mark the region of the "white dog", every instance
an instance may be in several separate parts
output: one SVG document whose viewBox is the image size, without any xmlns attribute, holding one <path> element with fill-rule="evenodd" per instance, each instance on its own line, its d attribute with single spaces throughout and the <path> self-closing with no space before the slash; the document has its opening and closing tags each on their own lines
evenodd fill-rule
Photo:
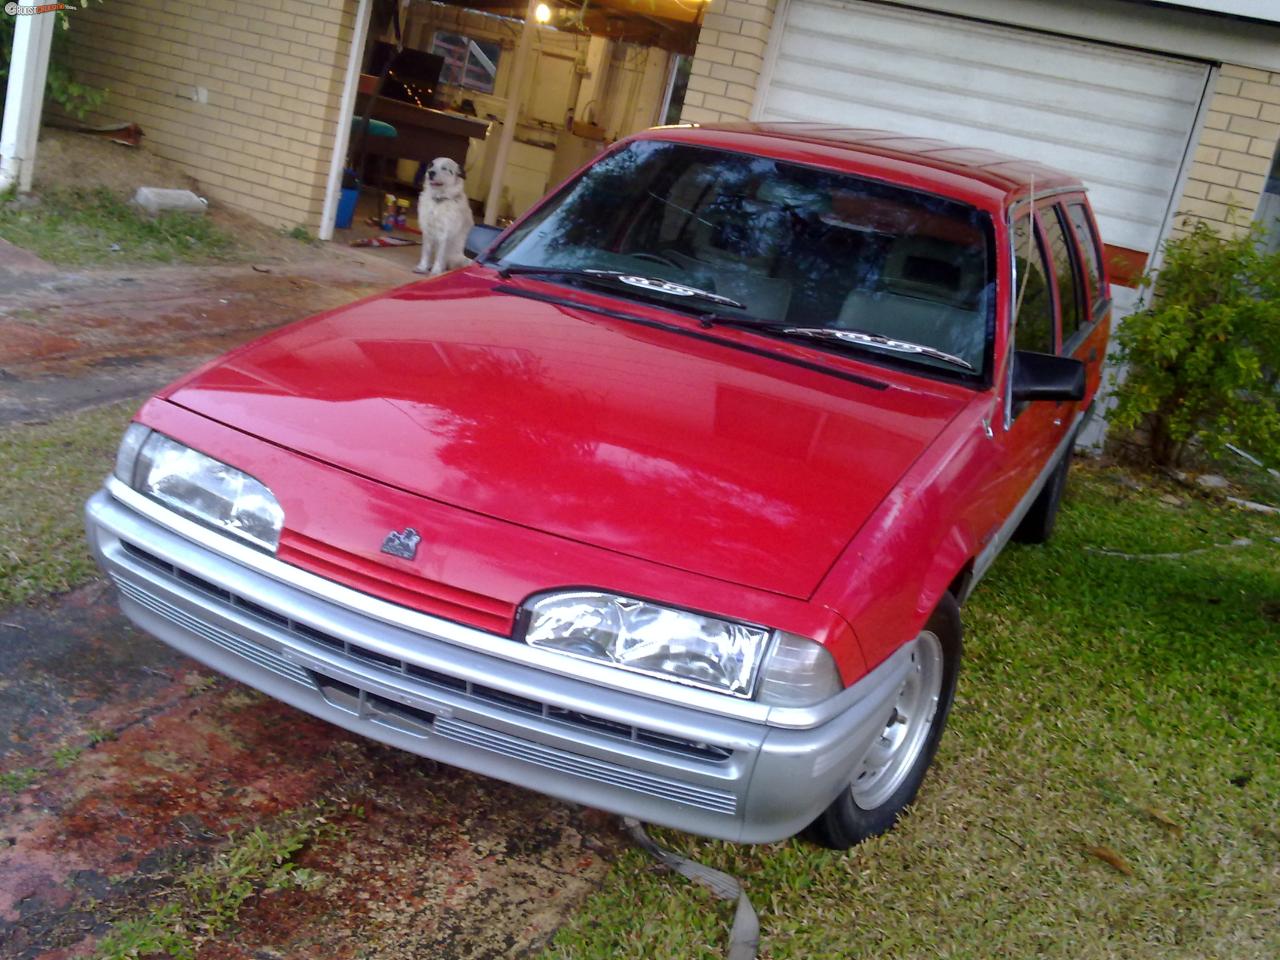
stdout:
<svg viewBox="0 0 1280 960">
<path fill-rule="evenodd" d="M 415 272 L 436 275 L 468 263 L 464 250 L 465 241 L 474 220 L 464 189 L 462 170 L 454 160 L 440 156 L 429 163 L 427 170 L 427 180 L 419 197 L 418 217 L 422 235 L 422 254 Z"/>
</svg>

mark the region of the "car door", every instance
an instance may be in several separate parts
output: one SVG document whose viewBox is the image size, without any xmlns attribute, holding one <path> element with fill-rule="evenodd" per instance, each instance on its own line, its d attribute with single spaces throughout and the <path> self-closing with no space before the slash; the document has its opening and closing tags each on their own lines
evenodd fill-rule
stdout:
<svg viewBox="0 0 1280 960">
<path fill-rule="evenodd" d="M 992 425 L 994 456 L 998 463 L 987 492 L 992 506 L 982 539 L 980 567 L 984 568 L 1007 539 L 1069 428 L 1069 411 L 1053 401 L 1013 402 L 1011 396 L 1011 362 L 1002 367 L 1003 423 Z M 1040 212 L 1024 204 L 1015 210 L 1010 223 L 1010 251 L 1014 268 L 1015 288 L 1011 291 L 1013 324 L 1010 350 L 1024 350 L 1041 353 L 1057 353 L 1060 346 L 1059 298 L 1047 240 L 1041 225 Z"/>
</svg>

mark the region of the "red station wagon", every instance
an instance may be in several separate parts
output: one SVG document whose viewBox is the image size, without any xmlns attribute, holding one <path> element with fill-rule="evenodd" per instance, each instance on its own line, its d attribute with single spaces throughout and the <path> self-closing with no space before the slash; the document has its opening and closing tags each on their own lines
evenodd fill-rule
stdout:
<svg viewBox="0 0 1280 960">
<path fill-rule="evenodd" d="M 883 132 L 781 124 L 654 129 L 618 143 L 496 239 L 466 268 L 296 323 L 212 362 L 149 399 L 125 434 L 114 473 L 87 505 L 89 539 L 134 623 L 204 664 L 340 726 L 410 751 L 583 804 L 706 835 L 746 842 L 774 841 L 802 831 L 837 848 L 887 829 L 917 793 L 953 700 L 961 648 L 960 606 L 1008 539 L 1041 541 L 1051 533 L 1075 439 L 1095 397 L 1109 329 L 1108 287 L 1093 219 L 1080 181 L 1032 162 Z"/>
</svg>

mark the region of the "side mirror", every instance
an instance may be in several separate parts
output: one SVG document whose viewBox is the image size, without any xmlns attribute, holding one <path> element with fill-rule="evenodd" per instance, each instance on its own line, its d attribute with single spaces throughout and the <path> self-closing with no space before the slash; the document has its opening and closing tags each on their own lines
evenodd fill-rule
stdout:
<svg viewBox="0 0 1280 960">
<path fill-rule="evenodd" d="M 469 258 L 474 259 L 479 255 L 485 253 L 492 246 L 498 235 L 502 232 L 502 228 L 485 224 L 474 224 L 469 231 L 464 244 L 464 253 Z"/>
<path fill-rule="evenodd" d="M 1012 401 L 1017 402 L 1044 400 L 1067 401 L 1078 401 L 1084 399 L 1086 382 L 1085 365 L 1080 361 L 1073 358 L 1027 351 L 1015 351 L 1012 373 Z"/>
</svg>

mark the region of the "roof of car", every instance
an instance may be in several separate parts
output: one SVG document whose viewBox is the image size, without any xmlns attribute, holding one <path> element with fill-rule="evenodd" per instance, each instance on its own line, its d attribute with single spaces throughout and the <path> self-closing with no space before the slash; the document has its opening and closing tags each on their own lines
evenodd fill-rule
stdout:
<svg viewBox="0 0 1280 960">
<path fill-rule="evenodd" d="M 869 173 L 906 175 L 922 188 L 951 186 L 982 197 L 1006 203 L 1028 193 L 1083 187 L 1078 177 L 1037 162 L 1020 159 L 986 149 L 956 145 L 943 140 L 910 136 L 889 131 L 804 122 L 777 122 L 712 125 L 686 125 L 656 128 L 639 135 L 644 138 L 669 139 L 776 157 L 785 160 L 853 163 Z"/>
</svg>

